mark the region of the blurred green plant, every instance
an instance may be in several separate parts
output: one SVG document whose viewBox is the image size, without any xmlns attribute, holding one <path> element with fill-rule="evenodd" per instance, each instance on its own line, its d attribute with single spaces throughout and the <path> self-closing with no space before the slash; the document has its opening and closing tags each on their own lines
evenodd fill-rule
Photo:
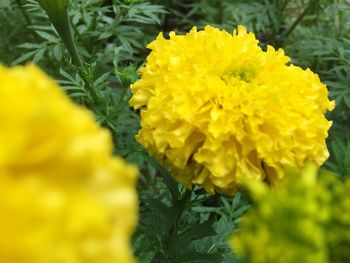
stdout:
<svg viewBox="0 0 350 263">
<path fill-rule="evenodd" d="M 142 177 L 140 185 L 140 191 L 141 206 L 139 227 L 134 236 L 134 242 L 135 254 L 141 262 L 171 262 L 175 263 L 196 262 L 234 262 L 234 258 L 227 243 L 227 238 L 234 229 L 239 218 L 250 206 L 248 201 L 239 192 L 234 198 L 222 196 L 211 196 L 201 189 L 196 188 L 192 191 L 179 186 L 172 178 L 168 171 L 159 165 L 155 160 L 150 157 L 145 155 L 148 165 L 152 166 L 151 173 L 147 173 L 147 177 Z"/>
<path fill-rule="evenodd" d="M 242 219 L 241 229 L 233 236 L 232 243 L 233 247 L 240 256 L 240 262 L 266 262 L 270 263 L 279 262 L 293 263 L 298 262 L 309 263 L 318 262 L 349 262 L 350 258 L 348 251 L 350 243 L 350 200 L 348 195 L 350 184 L 349 180 L 343 185 L 334 175 L 324 172 L 317 173 L 316 167 L 308 166 L 301 173 L 295 171 L 288 174 L 285 181 L 272 188 L 262 183 L 246 183 L 254 201 L 253 209 Z"/>
<path fill-rule="evenodd" d="M 263 46 L 283 47 L 292 58 L 293 63 L 317 72 L 323 82 L 327 83 L 331 98 L 336 100 L 337 106 L 330 116 L 334 123 L 328 140 L 330 157 L 324 167 L 337 173 L 343 181 L 350 173 L 350 37 L 350 1 L 342 0 L 198 0 L 71 0 L 67 13 L 78 52 L 84 62 L 79 69 L 71 63 L 71 58 L 58 33 L 51 24 L 48 16 L 35 0 L 2 0 L 0 4 L 0 59 L 4 64 L 15 65 L 32 61 L 38 64 L 59 82 L 63 88 L 76 102 L 92 109 L 99 123 L 112 131 L 116 153 L 139 166 L 141 171 L 138 187 L 140 198 L 140 224 L 134 236 L 133 244 L 135 253 L 141 262 L 237 262 L 237 258 L 231 253 L 227 240 L 231 232 L 239 231 L 237 223 L 241 220 L 241 216 L 250 206 L 251 201 L 245 193 L 238 194 L 234 197 L 210 196 L 197 188 L 190 192 L 178 186 L 171 178 L 168 171 L 147 155 L 144 149 L 135 141 L 134 136 L 139 129 L 139 112 L 132 111 L 127 103 L 130 98 L 129 86 L 138 78 L 138 69 L 149 52 L 145 47 L 162 30 L 166 35 L 171 31 L 186 32 L 193 26 L 203 27 L 208 24 L 230 31 L 239 24 L 244 24 L 258 36 Z M 338 255 L 339 262 L 347 262 L 346 250 L 349 240 L 337 234 L 349 226 L 346 216 L 340 212 L 348 209 L 349 199 L 344 197 L 344 190 L 332 190 L 334 207 L 327 236 L 329 250 Z M 311 240 L 315 249 L 319 243 L 307 238 L 306 251 Z M 299 208 L 301 213 L 307 209 L 302 203 Z M 296 223 L 300 219 L 296 213 L 295 217 Z M 294 209 L 292 204 L 285 209 Z M 320 197 L 320 202 L 326 197 Z"/>
</svg>

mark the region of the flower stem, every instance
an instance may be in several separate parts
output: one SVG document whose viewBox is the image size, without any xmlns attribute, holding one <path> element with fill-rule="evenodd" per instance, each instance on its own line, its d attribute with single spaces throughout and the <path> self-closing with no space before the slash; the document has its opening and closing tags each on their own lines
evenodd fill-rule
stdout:
<svg viewBox="0 0 350 263">
<path fill-rule="evenodd" d="M 61 38 L 69 53 L 75 65 L 80 68 L 83 66 L 79 55 L 77 49 L 73 36 L 67 8 L 63 10 L 59 10 L 58 12 L 53 11 L 51 12 L 47 12 L 48 15 L 53 25 Z"/>
<path fill-rule="evenodd" d="M 24 8 L 21 0 L 16 0 L 16 3 L 25 20 L 27 24 L 28 28 L 30 28 L 30 29 L 32 33 L 34 38 L 38 41 L 39 41 L 39 39 L 37 35 L 34 31 L 34 30 L 29 27 L 32 26 L 32 22 L 25 8 Z"/>
<path fill-rule="evenodd" d="M 310 11 L 314 4 L 317 0 L 310 0 L 309 4 L 308 5 L 304 10 L 294 22 L 291 26 L 287 31 L 285 34 L 283 39 L 286 39 L 294 30 L 297 26 L 303 19 L 308 12 Z"/>
</svg>

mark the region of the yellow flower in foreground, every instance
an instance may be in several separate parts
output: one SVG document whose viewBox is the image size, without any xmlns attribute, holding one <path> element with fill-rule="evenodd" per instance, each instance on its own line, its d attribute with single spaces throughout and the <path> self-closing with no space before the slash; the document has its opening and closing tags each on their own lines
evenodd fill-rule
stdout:
<svg viewBox="0 0 350 263">
<path fill-rule="evenodd" d="M 0 198 L 0 262 L 46 263 L 55 262 L 104 262 L 134 262 L 129 246 L 129 240 L 137 220 L 137 199 L 134 187 L 137 171 L 119 158 L 112 157 L 112 141 L 108 131 L 98 126 L 90 112 L 73 104 L 54 82 L 33 65 L 24 67 L 6 68 L 0 66 Z"/>
<path fill-rule="evenodd" d="M 277 51 L 269 46 L 266 52 L 261 49 L 254 35 L 241 26 L 232 35 L 224 31 L 208 26 L 200 32 L 195 27 L 186 35 L 170 34 L 170 39 L 166 39 L 160 34 L 157 39 L 148 46 L 152 51 L 147 59 L 147 63 L 141 70 L 141 79 L 131 86 L 133 96 L 129 103 L 136 109 L 141 108 L 141 123 L 142 127 L 136 139 L 155 156 L 171 166 L 175 179 L 189 187 L 193 184 L 203 185 L 208 192 L 218 191 L 233 194 L 244 179 L 275 181 L 283 177 L 286 167 L 300 167 L 309 161 L 320 165 L 329 157 L 325 142 L 331 123 L 325 119 L 324 113 L 334 107 L 334 103 L 328 100 L 326 86 L 322 84 L 316 74 L 293 65 L 285 65 L 289 60 L 281 49 Z"/>
</svg>

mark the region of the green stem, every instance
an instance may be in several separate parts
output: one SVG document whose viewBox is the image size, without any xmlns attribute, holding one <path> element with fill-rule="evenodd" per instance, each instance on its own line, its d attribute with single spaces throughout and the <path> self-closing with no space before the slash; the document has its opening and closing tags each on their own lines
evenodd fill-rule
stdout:
<svg viewBox="0 0 350 263">
<path fill-rule="evenodd" d="M 309 4 L 308 5 L 305 9 L 295 21 L 287 31 L 284 35 L 284 38 L 282 39 L 286 39 L 294 30 L 297 26 L 303 19 L 305 16 L 309 11 L 313 5 L 317 0 L 310 0 Z"/>
<path fill-rule="evenodd" d="M 16 0 L 16 3 L 19 9 L 26 21 L 27 22 L 27 26 L 30 27 L 32 24 L 31 20 L 27 12 L 23 6 L 21 0 Z M 37 35 L 33 29 L 30 29 L 32 33 L 34 38 L 38 41 L 40 41 L 39 37 Z"/>
<path fill-rule="evenodd" d="M 47 12 L 48 15 L 51 21 L 62 40 L 68 51 L 75 65 L 80 68 L 83 66 L 79 55 L 77 49 L 73 36 L 67 9 L 57 12 Z"/>
<path fill-rule="evenodd" d="M 178 226 L 179 223 L 182 215 L 186 208 L 187 202 L 191 199 L 192 191 L 193 190 L 190 190 L 186 189 L 184 193 L 181 197 L 181 199 L 177 200 L 174 206 L 174 207 L 176 210 L 176 218 L 170 231 L 174 236 L 177 236 Z"/>
<path fill-rule="evenodd" d="M 280 10 L 282 11 L 280 11 L 281 13 L 282 16 L 288 4 L 288 0 L 286 0 L 284 1 L 283 2 L 282 6 Z"/>
<path fill-rule="evenodd" d="M 171 255 L 169 252 L 169 247 L 171 243 L 174 239 L 175 240 L 178 234 L 178 226 L 181 218 L 186 208 L 188 201 L 190 201 L 192 193 L 192 190 L 190 190 L 186 189 L 179 199 L 177 197 L 175 200 L 173 199 L 174 204 L 173 205 L 171 209 L 173 210 L 173 219 L 170 225 L 170 228 L 166 232 L 164 237 L 163 240 L 166 240 L 163 255 L 164 257 L 169 259 L 169 255 Z M 173 262 L 176 262 L 176 253 L 172 254 L 175 258 L 172 258 Z"/>
</svg>

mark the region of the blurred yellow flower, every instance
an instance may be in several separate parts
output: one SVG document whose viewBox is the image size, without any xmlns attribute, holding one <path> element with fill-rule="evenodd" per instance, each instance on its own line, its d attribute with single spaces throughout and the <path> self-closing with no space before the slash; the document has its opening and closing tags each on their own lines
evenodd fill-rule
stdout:
<svg viewBox="0 0 350 263">
<path fill-rule="evenodd" d="M 265 52 L 260 48 L 254 35 L 241 26 L 232 35 L 222 30 L 208 26 L 200 32 L 195 27 L 186 35 L 170 34 L 170 39 L 165 39 L 161 33 L 148 47 L 153 51 L 148 56 L 146 65 L 141 69 L 141 78 L 131 88 L 133 95 L 129 103 L 136 109 L 141 108 L 141 127 L 137 139 L 150 153 L 170 166 L 176 179 L 190 188 L 192 184 L 202 185 L 210 194 L 216 191 L 233 194 L 241 183 L 247 178 L 254 180 L 267 180 L 272 183 L 283 177 L 285 169 L 289 167 L 300 167 L 309 161 L 320 165 L 329 157 L 325 142 L 331 124 L 323 114 L 334 107 L 334 103 L 329 101 L 326 86 L 320 82 L 319 77 L 308 69 L 304 70 L 299 67 L 285 64 L 291 59 L 285 56 L 282 48 L 276 51 L 270 45 Z"/>
<path fill-rule="evenodd" d="M 111 156 L 113 147 L 109 132 L 95 123 L 93 115 L 87 110 L 73 104 L 52 80 L 33 65 L 18 67 L 10 69 L 0 66 L 0 199 L 0 261 L 21 263 L 76 262 L 127 262 L 134 262 L 129 246 L 129 240 L 137 220 L 137 198 L 134 186 L 137 170 L 120 159 Z"/>
</svg>

